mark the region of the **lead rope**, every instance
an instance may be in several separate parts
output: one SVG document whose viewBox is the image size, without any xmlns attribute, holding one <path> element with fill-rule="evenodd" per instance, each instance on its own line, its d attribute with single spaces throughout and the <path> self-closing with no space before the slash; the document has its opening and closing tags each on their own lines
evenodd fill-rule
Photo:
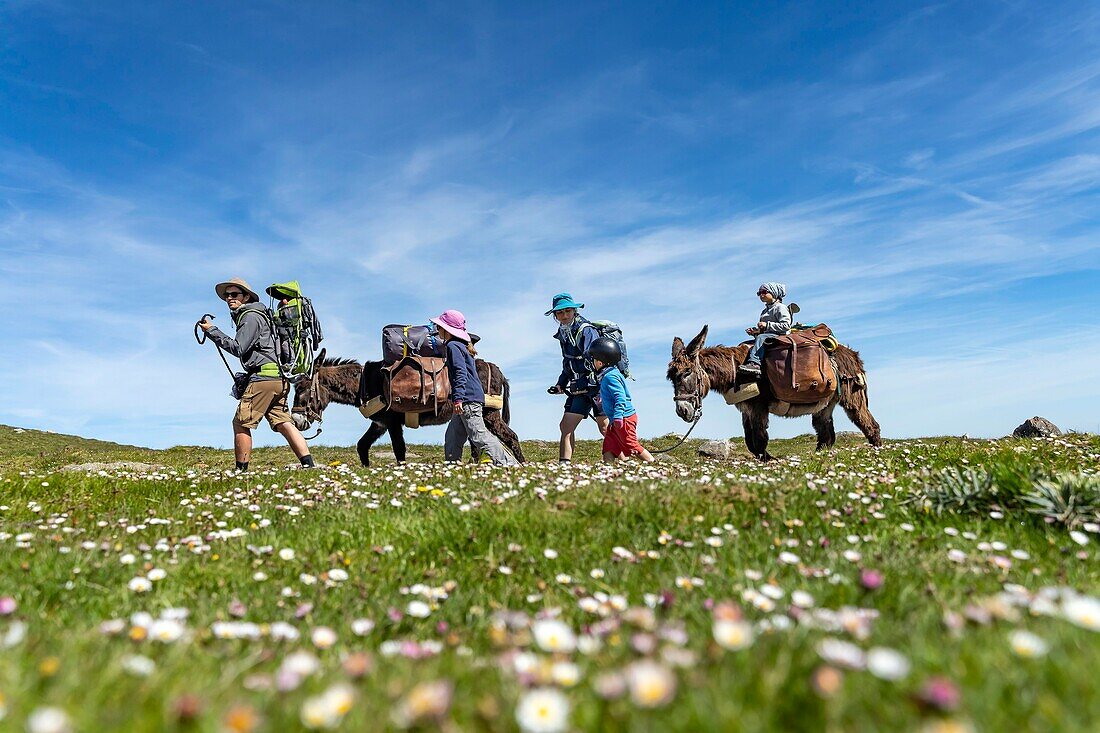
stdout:
<svg viewBox="0 0 1100 733">
<path fill-rule="evenodd" d="M 696 409 L 696 413 L 692 425 L 682 438 L 675 444 L 669 448 L 649 452 L 653 455 L 662 454 L 670 452 L 680 447 L 688 438 L 701 419 L 702 413 L 701 405 Z"/>
<path fill-rule="evenodd" d="M 194 330 L 197 343 L 201 345 L 205 344 L 208 339 L 208 333 L 202 330 L 200 324 L 204 321 L 210 321 L 216 318 L 213 314 L 206 313 L 200 320 L 195 323 Z M 226 358 L 220 346 L 215 342 L 215 346 L 231 378 L 235 380 L 235 375 Z"/>
</svg>

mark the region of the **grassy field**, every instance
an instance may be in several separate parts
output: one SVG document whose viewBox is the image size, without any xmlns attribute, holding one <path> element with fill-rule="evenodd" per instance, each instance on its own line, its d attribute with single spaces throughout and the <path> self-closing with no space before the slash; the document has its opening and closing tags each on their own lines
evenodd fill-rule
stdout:
<svg viewBox="0 0 1100 733">
<path fill-rule="evenodd" d="M 380 445 L 376 468 L 360 469 L 352 448 L 316 448 L 319 471 L 286 470 L 287 450 L 258 450 L 250 474 L 233 475 L 229 452 L 188 446 L 161 452 L 0 426 L 0 729 L 36 731 L 249 731 L 435 729 L 450 731 L 1095 731 L 1100 729 L 1100 527 L 1100 437 L 1081 435 L 1049 440 L 908 439 L 875 450 L 847 435 L 833 452 L 814 454 L 809 438 L 773 442 L 774 464 L 754 463 L 740 445 L 728 462 L 697 459 L 691 444 L 660 464 L 600 466 L 593 442 L 581 446 L 582 461 L 566 467 L 550 461 L 553 445 L 524 444 L 535 461 L 517 470 L 443 464 L 439 447 L 413 446 L 409 464 L 395 466 Z M 119 469 L 62 471 L 69 464 L 138 460 L 158 467 L 148 474 Z"/>
</svg>

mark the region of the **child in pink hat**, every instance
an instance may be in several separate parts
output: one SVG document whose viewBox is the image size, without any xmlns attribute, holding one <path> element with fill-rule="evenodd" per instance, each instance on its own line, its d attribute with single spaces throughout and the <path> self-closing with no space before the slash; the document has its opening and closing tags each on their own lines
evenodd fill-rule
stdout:
<svg viewBox="0 0 1100 733">
<path fill-rule="evenodd" d="M 445 438 L 445 460 L 450 461 L 460 461 L 465 443 L 469 440 L 474 450 L 489 456 L 495 465 L 517 465 L 517 461 L 487 428 L 484 422 L 484 390 L 478 375 L 474 357 L 476 353 L 462 313 L 456 310 L 447 310 L 438 317 L 429 319 L 438 327 L 445 342 L 445 354 L 451 385 L 454 414 L 448 426 Z"/>
</svg>

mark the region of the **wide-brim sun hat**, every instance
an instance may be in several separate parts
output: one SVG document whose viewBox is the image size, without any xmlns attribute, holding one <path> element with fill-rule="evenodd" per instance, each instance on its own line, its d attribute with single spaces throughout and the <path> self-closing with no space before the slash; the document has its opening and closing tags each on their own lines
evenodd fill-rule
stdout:
<svg viewBox="0 0 1100 733">
<path fill-rule="evenodd" d="M 233 278 L 227 281 L 219 283 L 215 285 L 215 291 L 219 299 L 225 300 L 225 292 L 232 286 L 236 286 L 250 295 L 252 301 L 259 301 L 259 295 L 250 287 L 246 281 L 241 278 Z"/>
<path fill-rule="evenodd" d="M 544 315 L 549 316 L 558 311 L 571 308 L 580 310 L 584 308 L 584 304 L 576 302 L 571 294 L 567 292 L 557 293 L 553 298 L 551 309 L 545 312 Z"/>
<path fill-rule="evenodd" d="M 458 338 L 466 342 L 472 341 L 470 334 L 466 331 L 466 320 L 464 316 L 460 311 L 454 310 L 446 310 L 438 317 L 429 319 L 431 322 Z"/>
</svg>

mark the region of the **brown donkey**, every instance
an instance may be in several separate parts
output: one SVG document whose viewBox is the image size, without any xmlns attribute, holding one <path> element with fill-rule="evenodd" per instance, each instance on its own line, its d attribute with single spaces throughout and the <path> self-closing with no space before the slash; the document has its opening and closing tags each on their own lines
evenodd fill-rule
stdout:
<svg viewBox="0 0 1100 733">
<path fill-rule="evenodd" d="M 360 405 L 360 383 L 365 380 L 366 393 L 370 395 L 382 395 L 382 361 L 372 361 L 365 364 L 349 359 L 326 358 L 322 352 L 311 375 L 307 375 L 296 385 L 294 403 L 295 418 L 300 429 L 307 430 L 311 424 L 320 420 L 324 410 L 332 403 L 356 406 Z M 519 439 L 507 424 L 510 418 L 510 387 L 498 365 L 476 358 L 477 371 L 483 386 L 487 389 L 490 373 L 494 387 L 503 387 L 503 409 L 485 408 L 484 419 L 486 426 L 521 463 L 524 459 Z M 357 443 L 357 451 L 361 462 L 365 467 L 370 465 L 369 449 L 383 434 L 388 432 L 395 458 L 399 462 L 405 462 L 406 446 L 404 439 L 405 413 L 384 409 L 369 417 L 371 425 Z M 449 400 L 442 404 L 438 414 L 424 413 L 420 415 L 420 425 L 442 425 L 449 422 L 453 414 L 453 405 Z"/>
<path fill-rule="evenodd" d="M 760 395 L 735 405 L 741 411 L 747 449 L 761 461 L 774 458 L 767 452 L 769 413 L 794 417 L 810 414 L 817 437 L 817 450 L 833 446 L 836 439 L 832 413 L 838 402 L 851 420 L 874 446 L 881 445 L 880 427 L 869 410 L 864 366 L 857 352 L 841 344 L 832 355 L 836 363 L 841 386 L 838 394 L 814 404 L 792 405 L 784 412 L 779 412 L 780 403 L 772 396 L 766 378 L 759 379 Z M 705 326 L 686 347 L 680 337 L 674 338 L 667 376 L 675 388 L 674 400 L 677 414 L 685 421 L 692 422 L 701 413 L 703 400 L 711 390 L 722 394 L 734 387 L 737 368 L 748 356 L 749 345 L 704 347 L 709 326 Z"/>
</svg>

